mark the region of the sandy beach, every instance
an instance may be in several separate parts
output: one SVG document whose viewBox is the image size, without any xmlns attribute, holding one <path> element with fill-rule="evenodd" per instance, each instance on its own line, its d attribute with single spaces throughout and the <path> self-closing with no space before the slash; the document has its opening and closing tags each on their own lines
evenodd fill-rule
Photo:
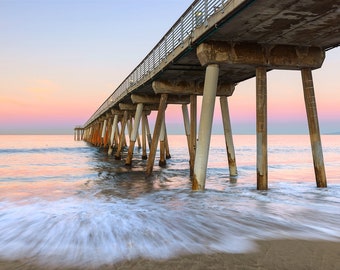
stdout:
<svg viewBox="0 0 340 270">
<path fill-rule="evenodd" d="M 270 241 L 261 241 L 257 242 L 258 247 L 256 251 L 252 253 L 242 254 L 230 254 L 224 253 L 188 255 L 160 261 L 141 259 L 121 262 L 114 265 L 106 265 L 99 267 L 87 269 L 101 269 L 105 270 L 114 269 L 120 270 L 131 269 L 141 270 L 152 269 L 203 269 L 228 269 L 232 270 L 277 269 L 298 270 L 302 269 L 311 270 L 328 270 L 332 269 L 335 270 L 340 269 L 340 242 L 320 241 L 292 240 L 274 240 Z M 88 267 L 67 268 L 59 266 L 53 267 L 39 264 L 28 260 L 24 261 L 2 261 L 0 263 L 0 270 L 6 270 L 22 269 L 24 270 L 63 269 L 72 270 L 85 269 Z"/>
</svg>

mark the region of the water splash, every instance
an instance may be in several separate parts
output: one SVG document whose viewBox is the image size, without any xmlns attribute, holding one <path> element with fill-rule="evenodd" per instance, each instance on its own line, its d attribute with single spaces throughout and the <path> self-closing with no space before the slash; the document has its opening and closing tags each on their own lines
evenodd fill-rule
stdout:
<svg viewBox="0 0 340 270">
<path fill-rule="evenodd" d="M 222 252 L 249 252 L 257 248 L 253 240 L 260 239 L 289 238 L 322 239 L 340 241 L 337 212 L 339 202 L 329 201 L 327 211 L 323 211 L 325 201 L 321 202 L 314 200 L 321 195 L 319 191 L 311 192 L 310 204 L 306 205 L 299 200 L 289 201 L 289 197 L 299 196 L 291 192 L 287 195 L 287 186 L 279 186 L 276 191 L 268 193 L 255 191 L 248 186 L 243 188 L 238 187 L 238 192 L 234 193 L 221 192 L 209 190 L 203 193 L 193 193 L 189 191 L 177 190 L 159 191 L 133 199 L 120 199 L 101 196 L 78 198 L 72 197 L 54 201 L 37 200 L 18 203 L 2 201 L 0 205 L 0 257 L 8 259 L 33 258 L 43 264 L 71 266 L 97 266 L 140 257 L 158 259 L 169 258 L 180 254 Z"/>
</svg>

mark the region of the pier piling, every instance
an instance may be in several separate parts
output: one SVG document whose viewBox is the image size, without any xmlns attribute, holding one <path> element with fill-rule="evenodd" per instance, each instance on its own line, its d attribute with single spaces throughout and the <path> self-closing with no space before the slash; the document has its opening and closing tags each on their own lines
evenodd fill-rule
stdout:
<svg viewBox="0 0 340 270">
<path fill-rule="evenodd" d="M 143 113 L 142 118 L 142 159 L 145 160 L 147 159 L 146 144 L 146 117 L 145 113 Z"/>
<path fill-rule="evenodd" d="M 116 133 L 118 122 L 118 115 L 116 115 L 118 114 L 114 115 L 113 121 L 111 129 L 110 139 L 109 142 L 109 146 L 108 155 L 112 155 L 114 140 L 114 138 Z"/>
<path fill-rule="evenodd" d="M 210 144 L 212 125 L 216 94 L 217 88 L 218 79 L 219 71 L 219 66 L 216 64 L 211 64 L 206 67 L 206 71 L 202 104 L 198 138 L 195 159 L 194 171 L 192 185 L 192 190 L 204 190 L 205 186 L 206 174 Z"/>
<path fill-rule="evenodd" d="M 159 166 L 161 167 L 165 167 L 166 165 L 166 154 L 165 137 L 165 119 L 163 116 L 163 119 L 160 132 L 159 141 L 160 149 L 160 153 Z"/>
<path fill-rule="evenodd" d="M 222 117 L 223 125 L 224 129 L 225 141 L 227 153 L 229 169 L 230 176 L 237 176 L 237 170 L 235 153 L 231 126 L 230 119 L 228 102 L 228 98 L 225 96 L 221 96 L 220 98 L 220 102 Z"/>
<path fill-rule="evenodd" d="M 315 174 L 317 187 L 327 187 L 327 183 L 325 170 L 321 140 L 318 119 L 316 104 L 313 81 L 312 73 L 310 68 L 305 68 L 300 70 L 301 72 L 303 85 L 305 104 L 308 122 L 313 159 L 314 167 Z"/>
<path fill-rule="evenodd" d="M 149 157 L 146 170 L 146 176 L 150 176 L 153 170 L 153 167 L 159 139 L 162 125 L 165 113 L 166 105 L 167 107 L 167 102 L 168 94 L 162 94 L 160 98 L 159 106 L 155 124 L 154 131 L 152 138 L 151 147 L 149 155 Z"/>
<path fill-rule="evenodd" d="M 125 130 L 128 118 L 128 111 L 125 110 L 124 113 L 123 118 L 121 122 L 121 129 L 119 137 L 119 142 L 115 156 L 116 161 L 121 159 L 121 151 L 125 143 Z"/>
<path fill-rule="evenodd" d="M 220 97 L 220 102 L 229 169 L 230 180 L 235 180 L 238 173 L 229 112 L 229 107 L 236 84 L 255 77 L 256 84 L 256 181 L 258 190 L 268 190 L 267 72 L 271 70 L 296 70 L 301 72 L 305 104 L 317 187 L 327 187 L 312 75 L 312 70 L 320 68 L 325 58 L 325 52 L 338 46 L 340 42 L 337 0 L 323 1 L 322 8 L 316 8 L 319 2 L 315 0 L 293 1 L 241 1 L 237 0 L 223 1 L 216 6 L 217 0 L 194 1 L 194 2 L 145 58 L 102 104 L 83 126 L 85 130 L 75 130 L 74 140 L 82 138 L 98 147 L 108 147 L 109 156 L 116 147 L 115 159 L 121 159 L 122 148 L 126 145 L 125 131 L 127 127 L 130 142 L 125 165 L 131 165 L 136 141 L 142 146 L 142 159 L 147 159 L 146 174 L 150 175 L 153 169 L 158 142 L 160 146 L 160 156 L 159 165 L 164 166 L 170 155 L 169 146 L 164 115 L 167 104 L 181 104 L 186 137 L 189 153 L 190 175 L 193 190 L 204 190 L 205 186 L 214 110 L 216 96 Z M 158 110 L 152 138 L 147 116 L 152 110 Z M 199 125 L 197 133 L 197 96 L 203 96 Z M 196 10 L 201 10 L 204 6 L 204 26 L 196 23 Z M 142 119 L 142 143 L 138 134 L 140 119 Z M 149 152 L 147 157 L 147 142 L 149 146 Z M 297 23 L 293 16 L 300 18 Z M 187 106 L 190 102 L 190 113 Z"/>
<path fill-rule="evenodd" d="M 268 169 L 267 146 L 267 87 L 266 68 L 261 66 L 256 68 L 256 132 L 257 154 L 257 190 L 268 190 Z"/>
<path fill-rule="evenodd" d="M 126 160 L 125 165 L 131 165 L 134 148 L 135 143 L 137 138 L 140 120 L 142 116 L 143 110 L 143 103 L 138 103 L 136 108 L 134 124 L 131 133 L 130 142 L 129 146 L 128 155 Z"/>
</svg>

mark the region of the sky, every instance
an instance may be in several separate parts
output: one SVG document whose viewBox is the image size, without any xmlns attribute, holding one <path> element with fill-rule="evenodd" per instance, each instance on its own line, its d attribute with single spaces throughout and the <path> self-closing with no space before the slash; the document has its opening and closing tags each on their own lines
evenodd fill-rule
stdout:
<svg viewBox="0 0 340 270">
<path fill-rule="evenodd" d="M 189 0 L 113 0 L 0 0 L 0 134 L 72 134 L 74 126 L 84 124 L 94 112 L 151 50 L 193 1 Z M 308 133 L 300 71 L 272 71 L 267 74 L 268 86 L 268 133 Z M 313 71 L 314 85 L 321 133 L 340 132 L 340 85 L 336 83 L 340 73 L 340 47 L 327 52 L 325 61 L 321 69 Z M 228 100 L 232 126 L 234 134 L 247 134 L 255 132 L 256 107 L 255 98 L 255 80 L 251 79 L 237 85 L 235 92 Z M 168 132 L 184 132 L 180 106 L 169 106 L 166 113 Z M 213 128 L 215 133 L 222 132 L 219 102 L 217 98 Z"/>
</svg>

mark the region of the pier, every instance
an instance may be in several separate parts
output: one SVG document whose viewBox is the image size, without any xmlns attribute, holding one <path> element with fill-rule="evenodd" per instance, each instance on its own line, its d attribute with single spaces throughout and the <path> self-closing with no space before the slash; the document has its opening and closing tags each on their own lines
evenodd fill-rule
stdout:
<svg viewBox="0 0 340 270">
<path fill-rule="evenodd" d="M 124 164 L 131 167 L 136 143 L 142 148 L 142 158 L 147 160 L 145 171 L 146 175 L 152 174 L 158 146 L 160 155 L 158 165 L 164 166 L 170 155 L 166 128 L 165 113 L 168 104 L 176 104 L 181 107 L 188 147 L 188 156 L 193 190 L 204 190 L 215 102 L 217 97 L 220 101 L 230 176 L 237 176 L 237 166 L 232 134 L 228 104 L 237 88 L 238 83 L 255 77 L 256 104 L 257 190 L 268 190 L 267 127 L 267 73 L 274 69 L 283 70 L 294 70 L 301 73 L 301 83 L 304 96 L 317 187 L 326 187 L 327 184 L 313 83 L 312 71 L 322 67 L 326 51 L 340 45 L 340 2 L 336 0 L 303 0 L 299 1 L 291 0 L 196 0 L 192 4 L 141 62 L 113 92 L 94 113 L 83 126 L 75 128 L 75 139 L 87 141 L 95 146 L 107 148 L 108 155 L 114 155 L 117 160 L 122 159 L 122 148 L 129 147 Z M 157 115 L 153 131 L 151 131 L 148 119 L 151 111 L 156 111 Z M 203 96 L 199 123 L 197 123 L 197 96 Z M 129 141 L 125 140 L 128 133 Z"/>
</svg>

